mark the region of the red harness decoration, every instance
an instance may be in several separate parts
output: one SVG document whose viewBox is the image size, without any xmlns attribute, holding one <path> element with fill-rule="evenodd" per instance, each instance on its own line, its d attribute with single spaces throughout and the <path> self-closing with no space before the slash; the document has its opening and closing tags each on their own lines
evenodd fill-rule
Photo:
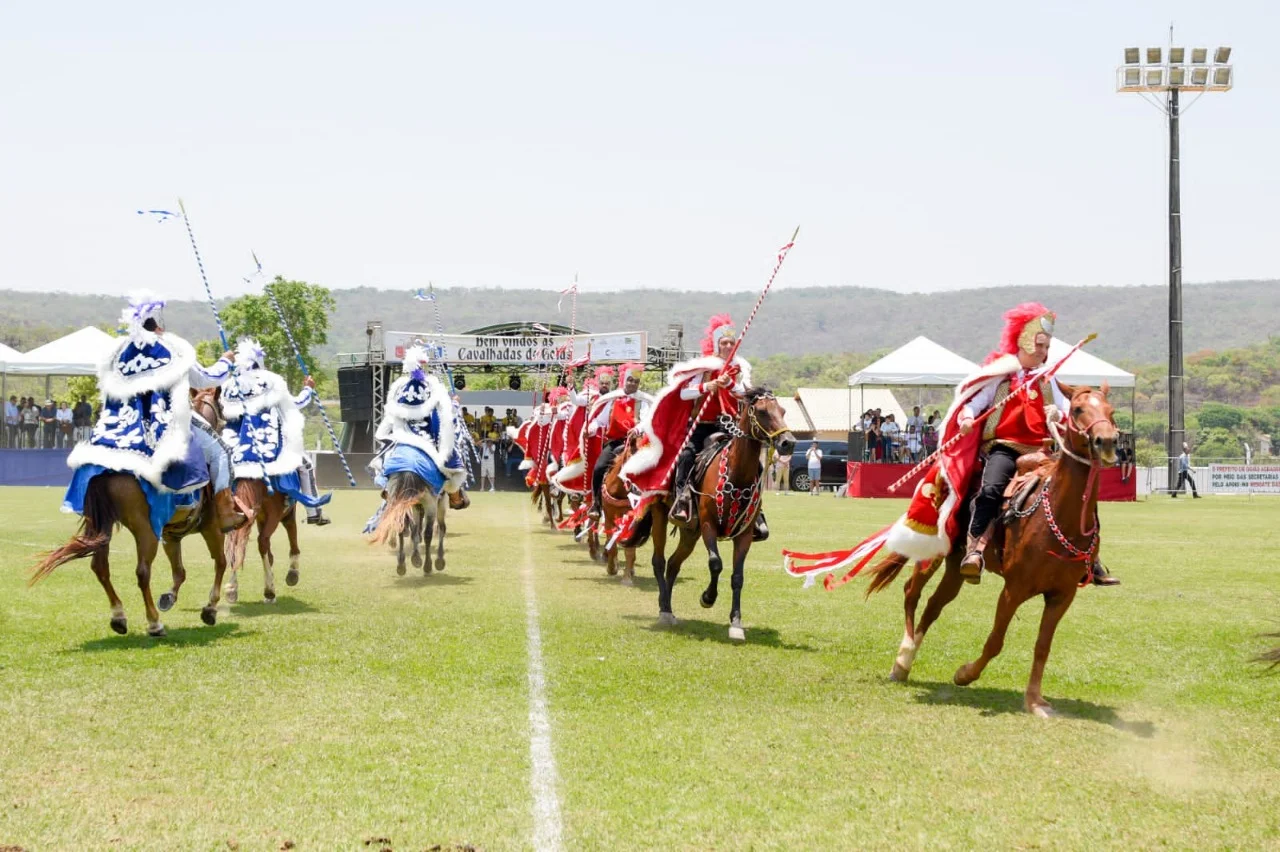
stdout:
<svg viewBox="0 0 1280 852">
<path fill-rule="evenodd" d="M 715 499 L 717 510 L 717 521 L 721 532 L 718 537 L 725 539 L 733 539 L 745 531 L 749 524 L 753 522 L 759 507 L 761 497 L 759 477 L 748 486 L 737 486 L 729 482 L 727 461 L 729 448 L 727 444 L 720 454 Z"/>
</svg>

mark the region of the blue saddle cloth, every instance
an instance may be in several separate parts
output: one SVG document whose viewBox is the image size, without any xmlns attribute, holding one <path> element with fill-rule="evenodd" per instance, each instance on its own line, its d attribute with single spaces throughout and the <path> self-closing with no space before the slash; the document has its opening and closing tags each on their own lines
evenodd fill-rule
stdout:
<svg viewBox="0 0 1280 852">
<path fill-rule="evenodd" d="M 314 497 L 302 491 L 299 477 L 296 471 L 285 474 L 273 475 L 267 478 L 273 490 L 287 495 L 295 501 L 309 508 L 317 508 L 325 505 L 332 499 L 332 493 Z"/>
<path fill-rule="evenodd" d="M 135 476 L 148 502 L 150 524 L 155 535 L 159 537 L 164 527 L 179 508 L 196 504 L 199 499 L 199 491 L 209 480 L 208 469 L 199 446 L 191 440 L 185 458 L 170 465 L 161 476 L 163 490 L 129 471 L 117 470 L 94 464 L 86 464 L 75 468 L 62 505 L 63 511 L 83 514 L 85 497 L 91 480 L 102 473 L 122 473 Z"/>
<path fill-rule="evenodd" d="M 447 479 L 427 453 L 416 447 L 404 444 L 397 444 L 388 453 L 384 461 L 382 481 L 378 483 L 380 487 L 385 486 L 385 479 L 398 472 L 412 472 L 425 481 L 435 494 L 441 494 Z"/>
</svg>

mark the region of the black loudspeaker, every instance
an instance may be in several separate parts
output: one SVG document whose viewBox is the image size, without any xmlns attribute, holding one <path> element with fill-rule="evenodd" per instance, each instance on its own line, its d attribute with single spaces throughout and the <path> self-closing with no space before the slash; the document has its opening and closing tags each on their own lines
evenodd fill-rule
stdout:
<svg viewBox="0 0 1280 852">
<path fill-rule="evenodd" d="M 338 370 L 338 379 L 341 414 L 341 420 L 345 422 L 365 422 L 373 420 L 372 403 L 372 368 L 363 366 L 359 367 L 343 367 Z"/>
<path fill-rule="evenodd" d="M 865 450 L 865 433 L 861 431 L 850 431 L 848 434 L 848 461 L 853 462 L 859 462 L 863 461 Z"/>
</svg>

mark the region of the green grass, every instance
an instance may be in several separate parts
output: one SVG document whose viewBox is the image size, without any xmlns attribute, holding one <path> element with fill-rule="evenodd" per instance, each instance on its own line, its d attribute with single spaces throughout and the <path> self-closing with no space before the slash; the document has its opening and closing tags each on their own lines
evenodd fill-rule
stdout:
<svg viewBox="0 0 1280 852">
<path fill-rule="evenodd" d="M 357 534 L 375 499 L 368 493 L 339 494 L 331 527 L 303 529 L 303 581 L 272 608 L 260 603 L 260 570 L 251 561 L 241 580 L 241 600 L 208 629 L 198 619 L 211 572 L 197 540 L 187 542 L 189 582 L 161 640 L 147 639 L 128 544 L 113 547 L 117 585 L 131 620 L 128 637 L 111 634 L 105 597 L 84 562 L 66 566 L 32 590 L 23 583 L 34 553 L 62 541 L 73 528 L 50 488 L 0 490 L 0 843 L 30 848 L 281 849 L 359 849 L 469 843 L 489 849 L 528 848 L 531 841 L 525 603 L 519 572 L 530 559 L 535 574 L 566 848 L 1239 847 L 1280 846 L 1280 682 L 1248 662 L 1280 620 L 1276 565 L 1280 502 L 1228 498 L 1104 506 L 1104 556 L 1125 585 L 1082 592 L 1059 629 L 1044 690 L 1063 716 L 1044 722 L 1020 711 L 1040 607 L 1028 603 L 981 682 L 962 690 L 949 684 L 956 666 L 975 656 L 990 626 L 999 579 L 966 590 L 929 635 L 907 686 L 885 680 L 901 634 L 900 589 L 863 601 L 859 583 L 836 591 L 806 590 L 779 570 L 782 544 L 816 550 L 846 544 L 891 520 L 901 503 L 770 495 L 772 540 L 753 549 L 744 593 L 745 647 L 727 642 L 728 572 L 715 610 L 703 611 L 696 599 L 708 576 L 701 550 L 690 559 L 674 596 L 679 627 L 657 630 L 654 584 L 643 555 L 636 588 L 622 588 L 568 539 L 539 527 L 521 495 L 475 495 L 473 508 L 453 515 L 444 575 L 396 577 L 391 556 L 366 546 Z"/>
</svg>

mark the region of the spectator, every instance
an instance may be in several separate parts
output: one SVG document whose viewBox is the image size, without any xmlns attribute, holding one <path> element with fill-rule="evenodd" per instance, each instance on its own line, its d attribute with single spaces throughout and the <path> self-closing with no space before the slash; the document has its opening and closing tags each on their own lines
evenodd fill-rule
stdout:
<svg viewBox="0 0 1280 852">
<path fill-rule="evenodd" d="M 883 448 L 882 457 L 888 462 L 898 462 L 898 449 L 900 445 L 900 427 L 895 420 L 895 415 L 889 414 L 882 425 L 881 430 Z"/>
<path fill-rule="evenodd" d="M 1199 499 L 1195 481 L 1192 475 L 1189 454 L 1189 446 L 1184 442 L 1182 454 L 1177 458 L 1178 466 L 1179 476 L 1176 488 L 1172 492 L 1171 496 L 1175 498 L 1183 492 L 1184 484 L 1189 483 L 1193 494 L 1193 499 Z"/>
<path fill-rule="evenodd" d="M 1133 471 L 1133 451 L 1130 445 L 1132 437 L 1128 435 L 1121 434 L 1117 448 L 1117 460 L 1121 471 L 1122 482 L 1127 482 Z"/>
<path fill-rule="evenodd" d="M 40 410 L 34 403 L 34 399 L 28 397 L 26 406 L 22 413 L 22 422 L 26 448 L 33 449 L 38 447 L 38 431 L 40 419 Z"/>
<path fill-rule="evenodd" d="M 57 428 L 57 412 L 52 399 L 46 399 L 45 404 L 39 411 L 39 419 L 43 427 L 43 439 L 41 445 L 44 449 L 54 448 L 56 444 Z"/>
<path fill-rule="evenodd" d="M 4 412 L 4 446 L 11 449 L 16 449 L 19 444 L 20 416 L 17 396 L 12 394 L 5 403 Z"/>
<path fill-rule="evenodd" d="M 806 452 L 807 468 L 810 484 L 810 494 L 815 495 L 819 493 L 821 481 L 821 464 L 823 455 L 816 438 Z"/>
<path fill-rule="evenodd" d="M 871 418 L 871 424 L 865 435 L 865 443 L 866 447 L 865 452 L 867 461 L 875 463 L 880 460 L 882 447 L 880 430 L 881 426 L 879 419 L 873 414 Z"/>
<path fill-rule="evenodd" d="M 495 448 L 494 443 L 487 435 L 483 441 L 481 449 L 480 482 L 480 490 L 484 492 L 486 479 L 489 485 L 487 490 L 491 492 L 495 491 Z M 491 416 L 491 411 L 487 410 L 486 416 Z"/>
<path fill-rule="evenodd" d="M 940 425 L 936 412 L 930 415 L 923 428 L 923 450 L 926 455 L 930 455 L 936 451 L 938 443 L 938 429 Z"/>
<path fill-rule="evenodd" d="M 57 447 L 62 448 L 69 447 L 72 442 L 73 416 L 67 402 L 63 401 L 59 403 L 56 413 L 57 429 Z"/>
<path fill-rule="evenodd" d="M 790 471 L 792 458 L 790 454 L 783 455 L 779 453 L 775 455 L 773 472 L 774 482 L 774 487 L 784 495 L 788 493 L 790 489 Z"/>
<path fill-rule="evenodd" d="M 924 420 L 921 415 L 919 406 L 914 406 L 912 415 L 907 419 L 906 428 L 906 443 L 910 461 L 914 463 L 920 460 L 923 443 L 922 435 L 924 424 Z"/>
<path fill-rule="evenodd" d="M 90 440 L 93 422 L 92 418 L 93 414 L 92 407 L 83 394 L 73 409 L 73 424 L 75 431 L 75 438 L 77 442 Z"/>
<path fill-rule="evenodd" d="M 481 438 L 495 441 L 499 438 L 498 431 L 498 424 L 494 414 L 493 408 L 486 406 L 482 417 L 480 418 L 479 427 Z"/>
</svg>

